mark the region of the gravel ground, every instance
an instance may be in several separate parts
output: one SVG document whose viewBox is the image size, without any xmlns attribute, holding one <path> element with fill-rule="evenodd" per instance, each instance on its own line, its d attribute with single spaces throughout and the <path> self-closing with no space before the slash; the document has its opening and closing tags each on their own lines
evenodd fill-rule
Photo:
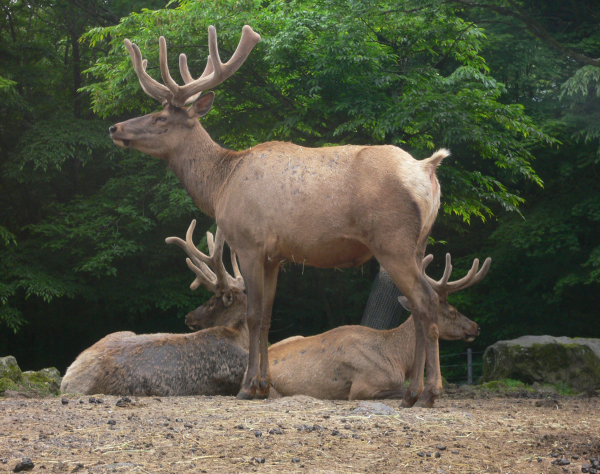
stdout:
<svg viewBox="0 0 600 474">
<path fill-rule="evenodd" d="M 600 398 L 508 398 L 487 394 L 480 396 L 452 391 L 438 400 L 434 409 L 400 409 L 399 401 L 369 402 L 324 401 L 301 396 L 261 401 L 239 401 L 231 397 L 120 398 L 110 396 L 27 399 L 18 397 L 0 399 L 0 472 L 13 472 L 16 466 L 31 467 L 23 458 L 28 458 L 34 466 L 31 472 L 126 473 L 167 473 L 188 472 L 227 473 L 250 472 L 323 473 L 383 473 L 394 472 L 469 473 L 484 472 L 507 473 L 549 473 L 582 472 L 590 459 L 600 456 Z"/>
</svg>

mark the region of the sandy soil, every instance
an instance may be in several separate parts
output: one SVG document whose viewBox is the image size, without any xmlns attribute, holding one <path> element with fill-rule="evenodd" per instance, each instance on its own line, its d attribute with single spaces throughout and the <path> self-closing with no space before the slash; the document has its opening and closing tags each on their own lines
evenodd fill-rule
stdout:
<svg viewBox="0 0 600 474">
<path fill-rule="evenodd" d="M 82 397 L 30 399 L 0 398 L 0 472 L 11 472 L 23 458 L 29 458 L 34 464 L 32 472 L 64 472 L 95 473 L 113 472 L 166 473 L 188 472 L 227 473 L 250 472 L 325 473 L 376 473 L 401 472 L 463 473 L 489 472 L 504 473 L 548 473 L 581 472 L 582 465 L 600 454 L 600 398 L 565 398 L 545 400 L 489 397 L 472 399 L 456 392 L 439 399 L 434 409 L 400 409 L 399 401 L 387 400 L 384 405 L 398 412 L 394 415 L 376 415 L 379 406 L 363 402 L 323 401 L 301 396 L 272 400 L 247 402 L 228 397 L 133 398 L 128 402 L 115 397 L 100 396 L 101 403 Z"/>
</svg>

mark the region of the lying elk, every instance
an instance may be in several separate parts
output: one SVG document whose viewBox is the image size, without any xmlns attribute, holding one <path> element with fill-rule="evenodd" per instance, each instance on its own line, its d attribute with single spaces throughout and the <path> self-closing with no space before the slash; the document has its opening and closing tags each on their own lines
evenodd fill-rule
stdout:
<svg viewBox="0 0 600 474">
<path fill-rule="evenodd" d="M 163 36 L 159 41 L 161 75 L 165 86 L 149 76 L 139 48 L 128 40 L 124 40 L 143 90 L 163 104 L 164 110 L 110 126 L 110 136 L 119 147 L 131 147 L 165 160 L 200 209 L 215 218 L 228 243 L 238 255 L 248 294 L 249 364 L 238 398 L 267 397 L 271 383 L 268 358 L 268 334 L 280 262 L 286 260 L 326 268 L 362 265 L 374 255 L 409 301 L 413 310 L 416 342 L 411 384 L 403 401 L 403 406 L 411 406 L 419 399 L 419 406 L 431 406 L 442 390 L 439 362 L 437 314 L 451 311 L 446 302 L 440 300 L 423 275 L 421 266 L 427 240 L 437 214 L 440 202 L 440 189 L 435 169 L 450 152 L 440 149 L 429 158 L 418 161 L 396 146 L 348 146 L 309 148 L 282 142 L 268 142 L 240 152 L 223 149 L 211 139 L 197 120 L 209 112 L 214 98 L 214 92 L 201 93 L 222 83 L 240 67 L 261 37 L 246 25 L 237 48 L 230 60 L 224 65 L 219 57 L 215 27 L 209 27 L 209 58 L 202 76 L 194 80 L 188 69 L 186 55 L 180 55 L 179 66 L 185 85 L 177 85 L 168 71 L 166 42 Z M 427 365 L 427 387 L 423 387 L 425 361 Z M 477 273 L 477 259 L 470 273 Z"/>
<path fill-rule="evenodd" d="M 208 233 L 209 257 L 202 253 L 193 245 L 192 238 L 195 222 L 193 221 L 187 233 L 186 242 L 176 237 L 171 237 L 166 240 L 183 248 L 190 257 L 187 261 L 188 265 L 198 276 L 191 286 L 194 290 L 201 284 L 215 294 L 209 301 L 186 316 L 186 323 L 191 329 L 208 328 L 191 334 L 157 334 L 137 335 L 132 332 L 119 332 L 108 335 L 81 353 L 68 369 L 61 383 L 61 391 L 88 394 L 155 396 L 214 395 L 235 395 L 239 390 L 247 365 L 249 339 L 246 318 L 246 297 L 233 252 L 232 257 L 235 279 L 226 273 L 222 260 L 223 235 L 217 230 L 216 243 L 212 241 L 212 234 Z"/>
<path fill-rule="evenodd" d="M 402 398 L 406 392 L 402 389 L 405 380 L 412 377 L 415 347 L 415 325 L 412 315 L 398 328 L 388 330 L 377 330 L 362 326 L 343 326 L 312 337 L 292 337 L 269 347 L 270 368 L 274 388 L 281 396 L 306 395 L 321 399 L 365 399 Z M 439 338 L 445 340 L 456 340 L 473 341 L 480 333 L 480 327 L 449 304 L 450 311 L 438 315 Z M 483 277 L 464 279 L 449 285 L 446 274 L 438 283 L 423 273 L 442 301 L 449 293 L 466 288 L 480 281 Z M 423 260 L 423 271 L 433 258 L 430 254 Z M 410 304 L 406 298 L 401 296 L 400 301 L 410 312 Z M 450 254 L 446 254 L 446 268 L 451 269 Z"/>
</svg>

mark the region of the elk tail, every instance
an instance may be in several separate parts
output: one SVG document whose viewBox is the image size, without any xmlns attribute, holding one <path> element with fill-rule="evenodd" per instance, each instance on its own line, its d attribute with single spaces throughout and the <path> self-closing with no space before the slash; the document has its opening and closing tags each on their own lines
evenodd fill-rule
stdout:
<svg viewBox="0 0 600 474">
<path fill-rule="evenodd" d="M 431 157 L 423 160 L 424 166 L 428 168 L 433 173 L 439 165 L 443 159 L 450 155 L 450 151 L 442 148 L 434 153 Z"/>
<path fill-rule="evenodd" d="M 436 199 L 439 199 L 440 193 L 439 183 L 438 183 L 435 172 L 437 168 L 443 159 L 450 155 L 450 151 L 446 149 L 441 149 L 437 151 L 430 157 L 421 161 L 425 170 L 427 171 L 432 188 L 433 196 L 436 196 Z"/>
</svg>

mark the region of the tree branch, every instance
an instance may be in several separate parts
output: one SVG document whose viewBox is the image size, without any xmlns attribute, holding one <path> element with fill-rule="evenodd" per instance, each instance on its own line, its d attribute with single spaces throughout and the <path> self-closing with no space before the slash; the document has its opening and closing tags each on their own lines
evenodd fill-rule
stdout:
<svg viewBox="0 0 600 474">
<path fill-rule="evenodd" d="M 526 12 L 513 0 L 505 0 L 511 5 L 513 9 L 484 3 L 476 3 L 469 0 L 446 0 L 447 2 L 461 5 L 470 8 L 481 8 L 493 11 L 503 16 L 509 16 L 514 18 L 523 23 L 532 34 L 551 48 L 583 64 L 600 67 L 600 59 L 595 59 L 575 51 L 562 45 L 549 35 L 546 29 Z"/>
</svg>

